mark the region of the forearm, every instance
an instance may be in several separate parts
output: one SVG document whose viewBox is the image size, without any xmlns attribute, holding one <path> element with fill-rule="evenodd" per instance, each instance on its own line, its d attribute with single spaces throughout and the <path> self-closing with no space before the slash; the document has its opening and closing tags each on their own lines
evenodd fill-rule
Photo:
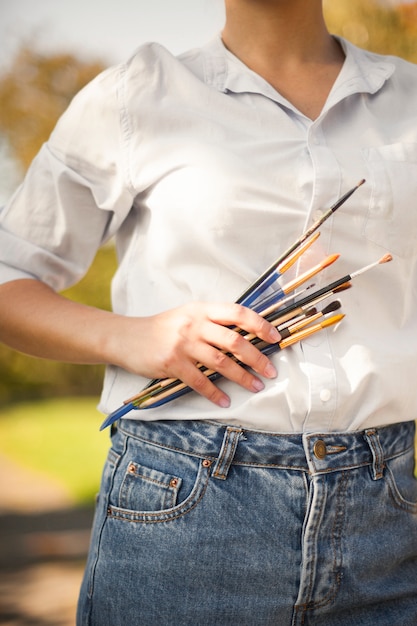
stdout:
<svg viewBox="0 0 417 626">
<path fill-rule="evenodd" d="M 100 363 L 107 363 L 113 360 L 108 352 L 109 343 L 107 339 L 114 331 L 116 326 L 122 323 L 123 318 L 112 313 L 84 305 L 67 299 L 56 293 L 46 285 L 36 280 L 27 279 L 13 281 L 0 286 L 0 341 L 14 349 L 36 357 L 68 362 L 89 364 Z"/>
<path fill-rule="evenodd" d="M 44 284 L 34 280 L 24 279 L 10 282 L 0 286 L 0 341 L 15 349 L 37 357 L 76 363 L 100 363 L 116 365 L 135 374 L 150 378 L 178 378 L 213 402 L 221 406 L 228 406 L 229 398 L 207 378 L 195 364 L 201 363 L 253 392 L 263 389 L 262 381 L 227 355 L 231 354 L 262 377 L 273 378 L 277 372 L 269 359 L 231 327 L 241 328 L 265 341 L 276 342 L 280 337 L 275 328 L 253 311 L 236 304 L 215 304 L 194 302 L 150 317 L 128 317 L 101 310 L 71 301 L 61 296 Z"/>
</svg>

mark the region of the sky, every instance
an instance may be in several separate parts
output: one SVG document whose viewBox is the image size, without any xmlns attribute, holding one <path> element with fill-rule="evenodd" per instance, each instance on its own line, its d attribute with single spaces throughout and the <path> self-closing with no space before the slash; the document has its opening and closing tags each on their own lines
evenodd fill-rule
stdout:
<svg viewBox="0 0 417 626">
<path fill-rule="evenodd" d="M 74 53 L 82 58 L 97 58 L 107 64 L 116 63 L 129 57 L 139 44 L 149 41 L 157 41 L 167 47 L 175 54 L 206 42 L 221 29 L 224 18 L 223 0 L 0 0 L 0 69 L 9 63 L 14 54 L 23 43 L 29 43 L 39 50 L 47 52 L 65 51 Z"/>
</svg>

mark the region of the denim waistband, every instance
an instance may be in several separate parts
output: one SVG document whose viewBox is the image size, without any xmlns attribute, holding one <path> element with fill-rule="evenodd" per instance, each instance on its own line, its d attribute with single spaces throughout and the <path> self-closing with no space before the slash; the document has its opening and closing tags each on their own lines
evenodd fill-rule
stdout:
<svg viewBox="0 0 417 626">
<path fill-rule="evenodd" d="M 375 479 L 382 476 L 384 461 L 391 459 L 414 447 L 415 435 L 415 421 L 409 421 L 379 428 L 371 428 L 361 431 L 321 433 L 287 434 L 259 431 L 208 421 L 155 421 L 147 422 L 136 420 L 122 419 L 117 426 L 117 430 L 122 434 L 159 446 L 215 462 L 217 469 L 221 472 L 223 462 L 227 464 L 300 470 L 316 474 L 355 468 L 368 465 L 372 466 Z"/>
</svg>

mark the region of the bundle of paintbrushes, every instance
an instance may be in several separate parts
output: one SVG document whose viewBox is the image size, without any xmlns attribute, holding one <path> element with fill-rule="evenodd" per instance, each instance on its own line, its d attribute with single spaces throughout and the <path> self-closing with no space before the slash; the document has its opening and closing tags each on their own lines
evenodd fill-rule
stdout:
<svg viewBox="0 0 417 626">
<path fill-rule="evenodd" d="M 345 194 L 329 209 L 241 295 L 237 302 L 253 309 L 275 326 L 281 335 L 281 341 L 275 344 L 264 342 L 257 337 L 239 329 L 235 329 L 262 352 L 268 355 L 292 345 L 312 335 L 341 321 L 345 315 L 336 312 L 341 307 L 340 300 L 335 300 L 318 312 L 316 305 L 350 287 L 350 280 L 380 264 L 390 261 L 392 257 L 388 254 L 375 262 L 314 291 L 314 285 L 307 286 L 300 293 L 295 291 L 337 260 L 340 255 L 334 254 L 329 256 L 312 268 L 282 286 L 277 285 L 278 279 L 301 258 L 304 253 L 319 238 L 318 228 L 366 181 L 362 180 L 357 185 Z M 180 380 L 172 379 L 154 379 L 138 394 L 124 402 L 123 406 L 110 414 L 102 424 L 102 430 L 132 410 L 137 409 L 155 408 L 189 392 L 192 389 Z M 198 364 L 199 369 L 211 380 L 219 379 L 221 374 L 207 368 L 202 364 Z M 229 354 L 230 358 L 237 360 L 234 355 Z"/>
</svg>

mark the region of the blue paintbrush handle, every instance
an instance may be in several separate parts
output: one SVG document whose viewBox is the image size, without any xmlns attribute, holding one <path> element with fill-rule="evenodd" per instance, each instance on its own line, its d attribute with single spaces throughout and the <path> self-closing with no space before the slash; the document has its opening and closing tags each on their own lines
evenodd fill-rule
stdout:
<svg viewBox="0 0 417 626">
<path fill-rule="evenodd" d="M 263 299 L 255 305 L 251 307 L 255 312 L 260 313 L 266 309 L 270 306 L 277 303 L 281 300 L 286 296 L 285 292 L 279 289 Z"/>
<path fill-rule="evenodd" d="M 281 275 L 279 272 L 274 272 L 269 276 L 256 288 L 249 293 L 240 303 L 241 304 L 247 307 L 251 307 L 252 304 L 272 285 L 276 282 Z M 281 292 L 283 294 L 282 290 L 278 287 L 277 292 Z"/>
<path fill-rule="evenodd" d="M 106 417 L 101 426 L 99 431 L 103 430 L 128 413 L 132 410 L 145 410 L 140 408 L 140 406 L 137 407 L 131 402 L 120 407 Z M 187 386 L 158 401 L 155 395 L 155 402 L 148 408 L 155 408 L 163 405 L 192 391 L 192 389 Z M 280 349 L 279 344 L 268 344 L 261 349 L 262 353 L 268 355 Z M 212 381 L 219 379 L 222 376 L 217 371 L 207 377 Z"/>
<path fill-rule="evenodd" d="M 132 402 L 123 405 L 107 416 L 103 422 L 100 427 L 100 431 L 103 430 L 109 426 L 122 417 L 135 408 Z"/>
</svg>

